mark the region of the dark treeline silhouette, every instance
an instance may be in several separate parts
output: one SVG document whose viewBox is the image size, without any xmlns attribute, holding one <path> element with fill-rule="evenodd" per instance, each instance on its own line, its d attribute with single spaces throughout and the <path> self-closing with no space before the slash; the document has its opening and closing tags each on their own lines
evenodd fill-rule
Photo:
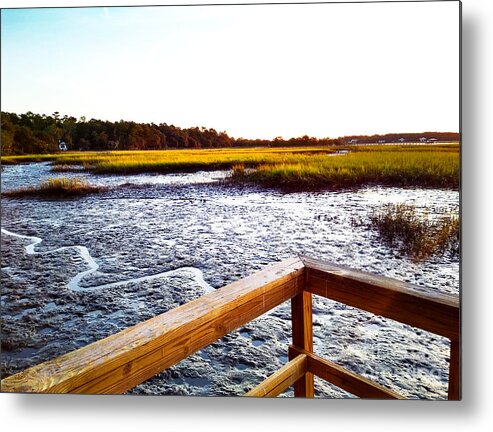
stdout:
<svg viewBox="0 0 493 432">
<path fill-rule="evenodd" d="M 224 132 L 218 132 L 213 129 L 195 128 L 184 129 L 163 123 L 158 125 L 154 124 L 145 124 L 128 121 L 111 122 L 93 119 L 87 120 L 83 117 L 78 120 L 74 117 L 65 116 L 61 117 L 57 111 L 50 116 L 34 114 L 30 112 L 20 115 L 11 113 L 1 112 L 2 138 L 2 154 L 26 154 L 55 152 L 59 150 L 59 140 L 64 142 L 68 150 L 92 151 L 109 150 L 151 150 L 173 148 L 201 148 L 224 147 L 232 146 L 235 142 Z"/>
<path fill-rule="evenodd" d="M 305 136 L 295 138 L 285 139 L 281 137 L 277 137 L 273 140 L 259 139 L 248 139 L 242 138 L 234 139 L 234 146 L 241 147 L 280 147 L 315 146 L 322 146 L 344 144 L 344 140 L 337 138 L 316 138 L 305 135 Z"/>
<path fill-rule="evenodd" d="M 23 114 L 1 112 L 1 155 L 50 153 L 59 151 L 59 142 L 63 140 L 68 150 L 86 151 L 131 150 L 186 149 L 237 147 L 255 147 L 312 146 L 344 144 L 355 140 L 359 143 L 374 142 L 381 140 L 391 140 L 394 136 L 396 141 L 402 137 L 410 141 L 413 136 L 415 141 L 422 137 L 433 138 L 441 140 L 458 140 L 458 133 L 393 134 L 334 138 L 316 138 L 305 136 L 297 138 L 284 139 L 280 137 L 271 140 L 235 138 L 229 137 L 226 132 L 221 132 L 203 127 L 181 128 L 163 123 L 158 124 L 123 121 L 114 122 L 66 116 L 62 116 L 57 111 L 51 115 L 41 115 L 30 112 Z"/>
</svg>

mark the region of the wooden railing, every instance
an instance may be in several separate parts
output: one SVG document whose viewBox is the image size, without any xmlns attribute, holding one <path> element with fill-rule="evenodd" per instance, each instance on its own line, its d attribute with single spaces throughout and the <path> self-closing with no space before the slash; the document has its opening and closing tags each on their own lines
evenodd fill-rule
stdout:
<svg viewBox="0 0 493 432">
<path fill-rule="evenodd" d="M 289 362 L 246 395 L 249 396 L 277 396 L 293 384 L 295 397 L 314 397 L 314 374 L 357 396 L 367 398 L 404 398 L 397 393 L 348 370 L 313 353 L 312 312 L 312 294 L 318 295 L 447 337 L 451 340 L 448 399 L 460 400 L 460 367 L 459 362 L 460 310 L 457 298 L 440 294 L 423 293 L 408 284 L 391 279 L 345 268 L 318 260 L 302 257 L 291 258 L 167 312 L 82 348 L 3 379 L 1 383 L 1 392 L 113 394 L 125 392 L 165 369 L 173 365 L 282 303 L 291 299 L 292 325 L 292 344 L 288 349 Z"/>
</svg>

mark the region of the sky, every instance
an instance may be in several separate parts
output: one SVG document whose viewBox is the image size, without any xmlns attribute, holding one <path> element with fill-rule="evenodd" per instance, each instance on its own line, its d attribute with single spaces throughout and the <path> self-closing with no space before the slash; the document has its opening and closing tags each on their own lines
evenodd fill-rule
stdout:
<svg viewBox="0 0 493 432">
<path fill-rule="evenodd" d="M 202 6 L 113 7 L 70 8 L 1 9 L 1 109 L 8 112 L 50 114 L 57 111 L 64 115 L 115 121 L 122 120 L 173 124 L 180 127 L 201 126 L 227 132 L 231 137 L 260 138 L 311 136 L 320 137 L 397 132 L 459 131 L 459 1 L 439 2 Z"/>
</svg>

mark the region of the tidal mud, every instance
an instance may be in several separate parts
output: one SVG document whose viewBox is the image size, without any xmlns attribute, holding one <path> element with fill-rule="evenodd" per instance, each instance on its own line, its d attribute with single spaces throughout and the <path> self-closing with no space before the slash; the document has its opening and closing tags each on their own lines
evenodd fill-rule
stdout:
<svg viewBox="0 0 493 432">
<path fill-rule="evenodd" d="M 438 256 L 419 263 L 383 246 L 375 233 L 351 223 L 381 204 L 403 202 L 436 213 L 458 210 L 459 192 L 445 190 L 372 187 L 351 191 L 284 194 L 276 191 L 224 185 L 225 172 L 174 175 L 90 176 L 90 183 L 116 187 L 102 194 L 70 200 L 2 199 L 2 259 L 1 266 L 2 372 L 6 376 L 90 343 L 166 311 L 290 256 L 306 255 L 410 282 L 430 290 L 459 294 L 459 263 L 456 257 Z M 409 397 L 437 399 L 445 398 L 448 375 L 448 342 L 443 338 L 333 302 L 314 297 L 315 352 Z M 243 394 L 286 362 L 291 330 L 289 302 L 272 311 L 131 390 L 131 394 L 199 395 L 225 396 Z M 45 176 L 53 176 L 47 163 L 5 167 L 2 173 L 2 191 L 35 183 Z M 318 397 L 351 397 L 343 391 L 317 380 Z"/>
</svg>

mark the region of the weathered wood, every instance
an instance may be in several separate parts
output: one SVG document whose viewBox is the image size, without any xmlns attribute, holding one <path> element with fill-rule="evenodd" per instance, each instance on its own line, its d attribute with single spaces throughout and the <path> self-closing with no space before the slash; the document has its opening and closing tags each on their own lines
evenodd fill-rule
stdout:
<svg viewBox="0 0 493 432">
<path fill-rule="evenodd" d="M 378 384 L 364 377 L 354 373 L 330 361 L 308 352 L 296 346 L 289 346 L 290 355 L 297 356 L 305 354 L 307 358 L 307 371 L 343 389 L 356 396 L 363 398 L 388 399 L 406 399 L 397 393 Z"/>
<path fill-rule="evenodd" d="M 308 352 L 313 352 L 312 310 L 312 295 L 308 292 L 304 291 L 291 299 L 292 329 L 292 336 L 293 344 L 302 348 Z M 307 373 L 294 384 L 294 393 L 295 397 L 299 397 L 314 398 L 314 378 L 312 373 Z"/>
<path fill-rule="evenodd" d="M 312 293 L 413 326 L 453 339 L 457 339 L 460 331 L 459 308 L 458 298 L 440 293 L 435 294 L 431 291 L 424 293 L 422 288 L 392 279 L 338 266 L 319 260 L 303 257 L 302 259 L 306 267 L 306 290 Z"/>
<path fill-rule="evenodd" d="M 306 355 L 302 354 L 297 356 L 253 389 L 246 393 L 245 396 L 256 397 L 276 397 L 284 391 L 296 381 L 303 377 L 307 371 L 307 359 Z"/>
<path fill-rule="evenodd" d="M 304 283 L 304 265 L 298 258 L 291 258 L 248 277 L 217 290 L 193 301 L 92 344 L 4 379 L 1 383 L 2 392 L 69 393 L 122 393 L 169 367 L 285 301 L 302 292 Z"/>
<path fill-rule="evenodd" d="M 452 340 L 450 350 L 449 376 L 448 395 L 448 400 L 461 400 L 460 382 L 461 384 L 460 367 L 460 340 Z"/>
</svg>

